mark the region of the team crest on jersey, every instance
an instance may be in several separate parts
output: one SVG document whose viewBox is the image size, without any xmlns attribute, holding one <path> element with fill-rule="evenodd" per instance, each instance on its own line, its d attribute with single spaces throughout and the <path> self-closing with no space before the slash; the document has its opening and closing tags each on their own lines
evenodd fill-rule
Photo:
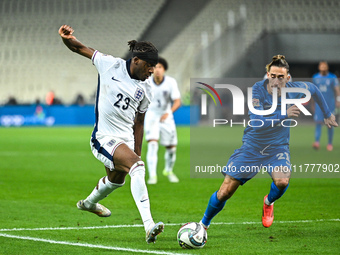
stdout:
<svg viewBox="0 0 340 255">
<path fill-rule="evenodd" d="M 259 107 L 260 105 L 259 99 L 254 98 L 253 97 L 252 102 L 253 107 Z"/>
<path fill-rule="evenodd" d="M 167 97 L 168 92 L 167 91 L 163 91 L 163 96 L 166 97 Z"/>
<path fill-rule="evenodd" d="M 144 95 L 144 91 L 142 89 L 138 88 L 137 88 L 135 92 L 134 96 L 137 101 L 141 101 L 142 100 Z"/>
</svg>

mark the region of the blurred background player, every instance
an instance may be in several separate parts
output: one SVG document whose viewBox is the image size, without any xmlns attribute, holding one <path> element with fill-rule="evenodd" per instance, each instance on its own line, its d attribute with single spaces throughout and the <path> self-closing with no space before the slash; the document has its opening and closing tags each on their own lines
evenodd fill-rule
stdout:
<svg viewBox="0 0 340 255">
<path fill-rule="evenodd" d="M 332 126 L 338 126 L 333 115 L 329 109 L 326 102 L 318 88 L 313 84 L 309 82 L 288 82 L 289 78 L 288 74 L 289 70 L 289 66 L 283 55 L 277 55 L 272 58 L 272 62 L 266 66 L 268 79 L 263 80 L 254 84 L 252 88 L 252 100 L 253 108 L 257 110 L 269 109 L 273 103 L 273 90 L 277 90 L 278 103 L 275 112 L 269 115 L 257 115 L 249 111 L 249 118 L 255 122 L 253 126 L 247 126 L 244 131 L 241 148 L 236 150 L 230 158 L 223 172 L 225 178 L 219 190 L 212 194 L 203 217 L 200 223 L 207 229 L 211 221 L 223 208 L 227 200 L 230 199 L 239 186 L 244 184 L 255 176 L 261 168 L 266 166 L 269 173 L 273 181 L 270 188 L 269 194 L 264 197 L 262 219 L 263 226 L 268 228 L 272 225 L 274 218 L 274 202 L 280 198 L 286 191 L 289 185 L 291 170 L 289 144 L 290 130 L 289 125 L 285 127 L 281 125 L 281 121 L 298 117 L 300 113 L 299 109 L 296 105 L 290 106 L 287 110 L 286 115 L 281 115 L 281 87 L 308 89 L 312 96 L 321 107 L 325 123 L 329 128 Z M 291 99 L 296 98 L 300 98 L 305 95 L 302 93 L 287 93 L 287 98 Z M 252 171 L 245 171 L 245 169 L 256 169 Z M 263 125 L 257 125 L 260 121 L 264 123 Z"/>
<path fill-rule="evenodd" d="M 165 72 L 168 68 L 168 62 L 163 58 L 159 58 L 158 64 L 155 67 L 153 75 L 150 79 L 154 96 L 145 117 L 145 137 L 148 143 L 147 158 L 146 156 L 149 175 L 148 184 L 157 184 L 157 178 L 158 147 L 158 141 L 166 148 L 164 157 L 165 161 L 165 168 L 163 171 L 163 175 L 167 176 L 170 182 L 175 183 L 179 182 L 177 176 L 173 173 L 173 169 L 176 159 L 177 133 L 173 114 L 181 105 L 180 93 L 175 79 L 169 76 L 165 76 Z"/>
<path fill-rule="evenodd" d="M 138 42 L 134 40 L 128 42 L 133 57 L 127 61 L 108 55 L 103 54 L 82 44 L 72 35 L 74 31 L 70 26 L 64 25 L 59 28 L 59 33 L 65 45 L 72 51 L 92 60 L 98 72 L 98 82 L 96 106 L 96 122 L 92 133 L 90 145 L 94 156 L 104 164 L 107 176 L 100 179 L 90 195 L 85 200 L 80 200 L 77 204 L 78 209 L 91 212 L 101 217 L 107 217 L 111 215 L 110 210 L 98 203 L 112 192 L 125 184 L 125 178 L 128 173 L 131 178 L 131 192 L 143 221 L 147 243 L 155 242 L 157 237 L 164 229 L 164 224 L 160 222 L 155 224 L 151 215 L 149 197 L 145 182 L 145 169 L 144 162 L 140 159 L 143 135 L 144 116 L 151 99 L 151 89 L 148 79 L 158 61 L 158 50 L 149 42 Z"/>
<path fill-rule="evenodd" d="M 319 72 L 313 75 L 313 82 L 319 89 L 326 100 L 329 108 L 332 113 L 335 114 L 335 109 L 340 107 L 340 92 L 339 83 L 337 78 L 335 74 L 329 72 L 329 67 L 327 61 L 321 61 L 318 66 Z M 323 115 L 321 110 L 319 106 L 315 103 L 314 110 L 314 121 L 316 122 L 315 137 L 315 141 L 313 144 L 313 148 L 317 150 L 320 148 L 320 140 L 322 131 Z M 328 151 L 333 151 L 333 141 L 334 129 L 333 127 L 327 130 L 328 134 L 328 143 L 326 147 Z"/>
</svg>

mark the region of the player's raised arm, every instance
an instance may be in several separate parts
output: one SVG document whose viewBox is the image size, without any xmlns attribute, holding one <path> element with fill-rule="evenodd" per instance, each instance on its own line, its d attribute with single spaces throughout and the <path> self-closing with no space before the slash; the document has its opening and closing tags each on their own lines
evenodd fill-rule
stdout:
<svg viewBox="0 0 340 255">
<path fill-rule="evenodd" d="M 62 25 L 59 29 L 59 31 L 58 31 L 64 43 L 70 50 L 79 54 L 90 59 L 91 59 L 93 54 L 95 51 L 95 50 L 91 48 L 86 46 L 79 41 L 77 40 L 75 36 L 73 36 L 74 29 L 71 26 L 67 25 Z"/>
</svg>

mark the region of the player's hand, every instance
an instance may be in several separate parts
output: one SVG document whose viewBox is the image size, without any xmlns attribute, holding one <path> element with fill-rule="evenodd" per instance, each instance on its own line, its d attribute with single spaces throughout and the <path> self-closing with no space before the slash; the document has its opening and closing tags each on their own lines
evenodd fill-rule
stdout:
<svg viewBox="0 0 340 255">
<path fill-rule="evenodd" d="M 162 115 L 160 119 L 160 122 L 164 122 L 168 116 L 170 114 L 166 113 Z"/>
<path fill-rule="evenodd" d="M 338 125 L 338 124 L 335 119 L 335 117 L 332 113 L 331 116 L 329 118 L 325 119 L 324 120 L 325 124 L 329 127 L 327 128 L 331 128 L 332 126 L 337 127 Z"/>
<path fill-rule="evenodd" d="M 74 39 L 76 38 L 72 35 L 74 31 L 74 30 L 71 26 L 67 25 L 62 25 L 59 29 L 58 33 L 59 33 L 62 38 L 67 39 Z"/>
<path fill-rule="evenodd" d="M 299 117 L 300 113 L 300 112 L 299 108 L 295 105 L 292 106 L 287 109 L 287 114 L 288 118 L 297 117 Z"/>
</svg>

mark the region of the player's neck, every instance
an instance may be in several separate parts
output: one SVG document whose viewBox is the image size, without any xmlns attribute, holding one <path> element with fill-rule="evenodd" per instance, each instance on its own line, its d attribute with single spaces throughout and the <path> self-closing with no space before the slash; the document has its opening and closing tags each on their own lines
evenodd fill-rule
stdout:
<svg viewBox="0 0 340 255">
<path fill-rule="evenodd" d="M 158 85 L 159 85 L 163 82 L 164 78 L 164 76 L 154 76 L 154 78 L 153 78 L 155 83 Z"/>
</svg>

